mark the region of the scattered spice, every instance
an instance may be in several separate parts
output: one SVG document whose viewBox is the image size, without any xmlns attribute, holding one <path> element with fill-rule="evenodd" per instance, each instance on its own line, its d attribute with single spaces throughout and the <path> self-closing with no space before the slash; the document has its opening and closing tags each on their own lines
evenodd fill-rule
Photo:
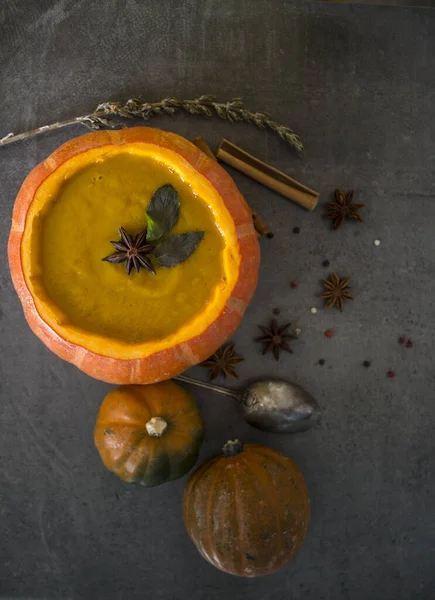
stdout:
<svg viewBox="0 0 435 600">
<path fill-rule="evenodd" d="M 296 289 L 298 286 L 298 282 L 296 281 L 292 281 L 291 283 L 291 287 L 294 289 Z"/>
<path fill-rule="evenodd" d="M 354 191 L 350 191 L 345 195 L 337 188 L 334 193 L 335 197 L 335 201 L 327 204 L 327 218 L 333 220 L 333 229 L 336 230 L 341 226 L 346 217 L 350 218 L 358 222 L 362 222 L 362 218 L 358 213 L 359 210 L 364 207 L 364 204 L 354 204 L 353 201 Z"/>
<path fill-rule="evenodd" d="M 269 326 L 270 327 L 260 326 L 259 327 L 263 335 L 254 339 L 255 341 L 264 344 L 264 347 L 262 353 L 264 355 L 270 351 L 272 351 L 275 358 L 278 361 L 280 357 L 280 351 L 283 350 L 292 354 L 292 350 L 287 342 L 297 339 L 296 335 L 288 333 L 288 329 L 291 325 L 291 323 L 286 323 L 282 325 L 278 325 L 276 319 L 272 319 Z"/>
<path fill-rule="evenodd" d="M 377 248 L 378 247 L 381 245 L 381 241 L 378 239 L 377 238 L 374 242 L 374 244 Z"/>
<path fill-rule="evenodd" d="M 329 260 L 325 260 L 324 262 L 323 260 L 322 266 L 326 268 L 330 266 L 330 262 Z"/>
<path fill-rule="evenodd" d="M 259 237 L 265 236 L 269 238 L 273 238 L 274 234 L 270 230 L 269 228 L 263 220 L 258 214 L 258 213 L 251 209 L 251 213 L 255 229 Z"/>
<path fill-rule="evenodd" d="M 371 365 L 371 361 L 365 360 L 363 363 L 363 365 L 365 368 L 369 368 Z"/>
<path fill-rule="evenodd" d="M 299 328 L 295 328 L 294 333 L 297 337 L 298 336 L 301 334 L 302 330 Z"/>
<path fill-rule="evenodd" d="M 394 378 L 395 376 L 395 372 L 391 370 L 390 369 L 387 373 L 387 377 L 390 378 Z"/>
<path fill-rule="evenodd" d="M 411 348 L 413 347 L 413 343 L 412 340 L 408 339 L 404 336 L 400 336 L 398 339 L 398 343 L 401 345 L 405 345 L 406 348 Z"/>
<path fill-rule="evenodd" d="M 209 358 L 201 363 L 201 366 L 209 369 L 209 379 L 212 380 L 216 378 L 221 372 L 224 377 L 229 376 L 236 378 L 239 377 L 234 368 L 237 365 L 245 359 L 243 357 L 236 355 L 234 348 L 234 343 L 231 343 L 219 349 Z"/>
<path fill-rule="evenodd" d="M 344 300 L 355 300 L 349 293 L 348 284 L 350 277 L 346 277 L 341 279 L 334 272 L 329 280 L 323 280 L 323 283 L 325 290 L 320 296 L 326 300 L 326 308 L 330 308 L 335 306 L 341 311 L 343 310 Z"/>
<path fill-rule="evenodd" d="M 325 360 L 324 359 L 320 359 L 318 362 L 320 366 L 321 365 L 323 366 L 325 364 Z"/>
<path fill-rule="evenodd" d="M 293 233 L 295 234 L 299 234 L 301 230 L 300 229 L 299 227 L 294 227 L 293 229 Z"/>
<path fill-rule="evenodd" d="M 113 241 L 109 242 L 116 248 L 116 252 L 102 259 L 104 261 L 112 263 L 120 263 L 125 262 L 125 270 L 129 276 L 134 266 L 137 273 L 142 268 L 154 274 L 156 274 L 153 264 L 148 256 L 155 248 L 155 244 L 151 243 L 146 243 L 147 230 L 142 231 L 134 237 L 127 233 L 122 226 L 119 231 L 120 240 L 117 242 Z"/>
<path fill-rule="evenodd" d="M 311 313 L 314 314 L 318 313 L 317 312 L 317 308 L 316 307 L 312 307 L 311 309 Z"/>
<path fill-rule="evenodd" d="M 272 312 L 273 312 L 274 315 L 279 315 L 281 311 L 280 308 L 276 307 L 277 308 L 274 308 Z"/>
<path fill-rule="evenodd" d="M 333 336 L 333 331 L 329 329 L 325 331 L 324 334 L 327 338 L 332 338 Z"/>
</svg>

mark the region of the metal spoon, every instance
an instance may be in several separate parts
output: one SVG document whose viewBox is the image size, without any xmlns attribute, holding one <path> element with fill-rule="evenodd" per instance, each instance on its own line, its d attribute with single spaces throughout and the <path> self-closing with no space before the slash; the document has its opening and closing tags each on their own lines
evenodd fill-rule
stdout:
<svg viewBox="0 0 435 600">
<path fill-rule="evenodd" d="M 293 433 L 308 430 L 320 421 L 320 409 L 316 400 L 308 393 L 297 385 L 283 380 L 272 380 L 266 379 L 255 382 L 242 391 L 233 391 L 205 382 L 199 381 L 185 375 L 181 375 L 173 378 L 179 381 L 201 387 L 238 400 L 242 409 L 245 420 L 251 425 L 265 431 L 283 433 Z"/>
</svg>

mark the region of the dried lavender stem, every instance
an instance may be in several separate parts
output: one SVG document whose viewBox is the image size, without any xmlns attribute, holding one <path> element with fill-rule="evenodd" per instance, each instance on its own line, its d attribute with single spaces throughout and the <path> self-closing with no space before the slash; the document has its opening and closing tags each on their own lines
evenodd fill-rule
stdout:
<svg viewBox="0 0 435 600">
<path fill-rule="evenodd" d="M 91 115 L 87 115 L 70 119 L 64 121 L 60 121 L 18 134 L 10 133 L 0 139 L 0 146 L 5 146 L 9 144 L 30 138 L 46 132 L 52 131 L 76 124 L 84 124 L 84 121 L 92 117 L 104 116 L 107 113 L 102 112 L 98 113 L 94 113 Z"/>
<path fill-rule="evenodd" d="M 132 98 L 124 104 L 117 102 L 101 102 L 92 113 L 82 116 L 58 122 L 15 135 L 10 133 L 0 139 L 0 146 L 4 146 L 18 141 L 30 138 L 45 132 L 55 130 L 75 124 L 82 124 L 92 129 L 100 129 L 106 127 L 114 128 L 119 124 L 115 121 L 111 121 L 110 117 L 132 118 L 137 117 L 147 121 L 154 115 L 163 114 L 173 115 L 179 110 L 208 117 L 215 115 L 222 119 L 233 121 L 242 121 L 250 123 L 261 129 L 267 128 L 275 132 L 282 139 L 292 146 L 300 153 L 303 149 L 301 138 L 288 127 L 274 122 L 268 114 L 263 112 L 253 112 L 245 109 L 243 103 L 239 97 L 224 103 L 216 102 L 213 95 L 203 95 L 196 99 L 190 100 L 184 100 L 174 97 L 168 97 L 153 103 L 145 102 Z"/>
</svg>

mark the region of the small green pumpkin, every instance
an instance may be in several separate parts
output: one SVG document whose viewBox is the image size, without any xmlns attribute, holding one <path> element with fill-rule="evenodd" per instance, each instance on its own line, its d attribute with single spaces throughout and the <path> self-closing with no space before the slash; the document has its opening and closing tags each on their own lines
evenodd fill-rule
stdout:
<svg viewBox="0 0 435 600">
<path fill-rule="evenodd" d="M 132 482 L 151 487 L 182 477 L 195 465 L 203 439 L 204 429 L 203 421 L 192 395 L 183 388 L 171 381 L 146 386 L 136 385 L 121 386 L 111 391 L 105 398 L 100 408 L 94 432 L 94 441 L 104 465 L 126 482 Z"/>
</svg>

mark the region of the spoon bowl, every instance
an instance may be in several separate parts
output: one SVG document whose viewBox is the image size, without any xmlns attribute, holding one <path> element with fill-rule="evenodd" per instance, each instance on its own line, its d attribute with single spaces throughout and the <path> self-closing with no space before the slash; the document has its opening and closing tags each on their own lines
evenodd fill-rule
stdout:
<svg viewBox="0 0 435 600">
<path fill-rule="evenodd" d="M 241 404 L 245 419 L 250 425 L 269 432 L 290 433 L 305 431 L 309 429 L 320 421 L 320 407 L 313 397 L 299 386 L 283 380 L 265 380 L 256 382 L 247 388 L 241 398 Z"/>
</svg>

